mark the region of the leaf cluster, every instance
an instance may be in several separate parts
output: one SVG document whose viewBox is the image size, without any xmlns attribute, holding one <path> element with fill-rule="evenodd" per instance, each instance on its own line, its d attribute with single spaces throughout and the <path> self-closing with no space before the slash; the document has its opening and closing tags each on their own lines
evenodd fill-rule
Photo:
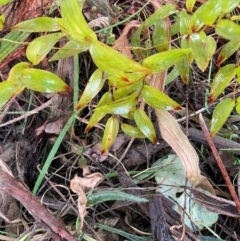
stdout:
<svg viewBox="0 0 240 241">
<path fill-rule="evenodd" d="M 70 1 L 60 0 L 61 18 L 40 17 L 22 22 L 14 26 L 13 29 L 28 32 L 48 32 L 48 34 L 35 39 L 27 46 L 26 56 L 33 65 L 38 65 L 54 47 L 57 42 L 63 38 L 67 38 L 68 42 L 51 57 L 48 61 L 54 61 L 65 58 L 88 50 L 97 68 L 90 78 L 86 87 L 76 107 L 76 111 L 80 111 L 91 102 L 93 98 L 97 95 L 107 81 L 109 89 L 100 99 L 86 128 L 86 133 L 105 116 L 110 115 L 105 128 L 101 150 L 102 154 L 111 146 L 115 139 L 120 128 L 127 134 L 135 138 L 147 138 L 154 143 L 158 141 L 151 121 L 147 115 L 139 106 L 139 101 L 143 100 L 154 108 L 170 110 L 180 110 L 181 106 L 167 95 L 149 85 L 146 80 L 147 76 L 164 71 L 174 66 L 173 71 L 176 76 L 180 76 L 184 83 L 188 84 L 191 64 L 194 60 L 201 71 L 205 71 L 217 49 L 216 38 L 207 34 L 210 27 L 215 32 L 217 36 L 230 40 L 223 47 L 218 57 L 219 66 L 234 53 L 238 50 L 240 42 L 240 27 L 235 21 L 238 16 L 229 17 L 229 13 L 239 4 L 240 0 L 210 0 L 205 2 L 192 14 L 196 0 L 186 0 L 186 9 L 180 9 L 174 4 L 163 6 L 156 11 L 147 19 L 143 22 L 134 34 L 131 40 L 135 57 L 137 61 L 130 59 L 102 42 L 98 41 L 97 36 L 87 23 L 82 13 L 83 1 L 72 0 Z M 1 83 L 1 89 L 11 89 L 11 94 L 1 96 L 1 108 L 8 99 L 16 95 L 25 87 L 38 91 L 47 92 L 69 90 L 67 86 L 57 77 L 45 71 L 33 69 L 29 67 L 18 67 L 27 65 L 27 63 L 21 63 L 13 68 L 15 73 L 21 76 L 21 81 L 16 84 L 16 78 L 10 74 L 8 80 Z M 219 69 L 212 82 L 209 98 L 209 103 L 215 101 L 236 75 L 239 79 L 240 72 L 239 67 L 233 64 L 229 64 Z M 238 112 L 240 108 L 239 102 L 233 98 L 228 98 L 221 101 L 214 110 L 211 131 L 212 136 L 217 133 L 228 117 L 235 106 Z M 152 40 L 145 43 L 149 48 L 143 48 L 142 37 L 150 28 L 152 32 Z M 171 46 L 168 37 L 179 35 L 179 47 Z M 136 121 L 134 126 L 122 122 L 119 116 Z M 176 21 L 172 24 L 167 24 L 165 19 L 172 15 Z"/>
</svg>

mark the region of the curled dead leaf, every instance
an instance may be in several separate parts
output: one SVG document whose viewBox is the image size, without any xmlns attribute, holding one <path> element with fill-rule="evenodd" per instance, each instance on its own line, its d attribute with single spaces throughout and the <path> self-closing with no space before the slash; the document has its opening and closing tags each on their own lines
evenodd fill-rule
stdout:
<svg viewBox="0 0 240 241">
<path fill-rule="evenodd" d="M 182 162 L 183 164 L 186 175 L 186 176 L 190 182 L 191 181 L 194 186 L 198 185 L 201 181 L 201 178 L 199 166 L 199 158 L 195 150 L 189 141 L 186 135 L 184 134 L 179 125 L 174 118 L 168 111 L 155 109 L 159 127 L 161 132 L 162 137 L 172 148 L 176 153 Z"/>
<path fill-rule="evenodd" d="M 78 208 L 80 220 L 80 230 L 82 229 L 83 225 L 84 217 L 85 217 L 87 213 L 86 208 L 87 198 L 85 192 L 85 187 L 90 188 L 94 188 L 102 179 L 102 174 L 97 172 L 95 173 L 90 174 L 88 167 L 87 166 L 83 168 L 83 176 L 85 177 L 78 177 L 76 174 L 74 177 L 71 181 L 70 183 L 70 187 L 73 192 L 77 194 L 78 194 Z"/>
</svg>

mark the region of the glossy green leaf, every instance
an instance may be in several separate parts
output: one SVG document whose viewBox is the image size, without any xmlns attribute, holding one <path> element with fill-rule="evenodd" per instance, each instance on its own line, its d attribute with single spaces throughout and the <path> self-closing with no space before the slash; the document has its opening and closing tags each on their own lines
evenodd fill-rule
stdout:
<svg viewBox="0 0 240 241">
<path fill-rule="evenodd" d="M 60 28 L 57 22 L 57 18 L 43 17 L 39 17 L 37 18 L 36 18 L 24 21 L 19 23 L 12 27 L 12 30 L 19 30 L 21 31 L 33 33 L 34 32 L 38 33 L 39 32 L 46 32 L 59 31 L 60 29 Z"/>
<path fill-rule="evenodd" d="M 190 65 L 192 61 L 192 56 L 190 55 L 188 55 L 177 63 L 176 64 L 176 68 L 178 72 L 179 73 L 181 78 L 185 84 L 188 84 L 189 80 Z"/>
<path fill-rule="evenodd" d="M 109 104 L 113 102 L 113 96 L 111 92 L 107 92 L 103 95 L 102 96 L 97 105 L 97 107 L 103 106 Z"/>
<path fill-rule="evenodd" d="M 179 14 L 179 29 L 182 36 L 184 35 L 188 35 L 192 33 L 192 31 L 190 27 L 190 21 L 191 17 L 189 16 L 185 10 L 182 10 Z"/>
<path fill-rule="evenodd" d="M 219 66 L 226 60 L 234 53 L 240 48 L 240 42 L 234 41 L 230 41 L 224 45 L 220 53 L 219 54 L 217 62 L 218 67 Z"/>
<path fill-rule="evenodd" d="M 118 52 L 112 48 L 98 41 L 94 41 L 91 45 L 89 50 L 94 62 L 98 67 L 112 76 L 115 76 L 120 78 L 127 83 L 131 81 L 127 77 L 126 73 L 136 73 L 140 72 L 145 76 L 150 73 L 149 69 L 146 68 L 134 61 L 128 58 L 122 54 Z"/>
<path fill-rule="evenodd" d="M 240 42 L 240 26 L 229 20 L 224 19 L 219 21 L 215 29 L 216 33 L 221 36 L 227 39 L 231 40 L 235 42 Z"/>
<path fill-rule="evenodd" d="M 11 80 L 15 82 L 16 83 L 22 82 L 22 71 L 27 68 L 29 68 L 30 64 L 26 62 L 21 62 L 19 63 L 12 67 L 12 68 L 9 73 L 8 80 Z"/>
<path fill-rule="evenodd" d="M 173 100 L 167 95 L 160 91 L 148 85 L 144 85 L 141 94 L 146 103 L 151 106 L 155 108 L 161 109 L 172 110 L 181 110 L 182 108 L 178 103 Z"/>
<path fill-rule="evenodd" d="M 141 72 L 136 72 L 132 73 L 126 73 L 124 76 L 124 77 L 109 76 L 108 78 L 108 82 L 109 86 L 113 87 L 120 88 L 126 87 L 131 85 L 134 84 L 141 82 L 145 79 L 146 75 L 145 73 Z"/>
<path fill-rule="evenodd" d="M 196 2 L 196 0 L 186 0 L 186 7 L 189 12 L 192 12 L 194 6 Z"/>
<path fill-rule="evenodd" d="M 50 34 L 43 36 L 37 38 L 32 41 L 31 42 L 28 46 L 26 50 L 26 55 L 29 61 L 33 63 L 35 65 L 39 64 L 50 51 L 58 41 L 61 38 L 66 35 L 63 33 L 52 33 L 54 34 Z"/>
<path fill-rule="evenodd" d="M 240 67 L 236 67 L 234 71 L 237 76 L 237 81 L 240 85 Z"/>
<path fill-rule="evenodd" d="M 189 49 L 173 49 L 175 50 L 171 50 L 155 54 L 145 59 L 144 58 L 143 65 L 146 67 L 151 70 L 152 73 L 156 73 L 161 72 L 169 68 L 173 65 L 175 64 L 187 55 L 191 53 L 191 50 Z"/>
<path fill-rule="evenodd" d="M 84 2 L 84 1 L 70 0 L 72 1 L 61 0 L 60 3 L 62 19 L 59 19 L 58 22 L 60 25 L 62 30 L 70 36 L 77 42 L 88 46 L 91 44 L 92 40 L 97 40 L 97 36 L 96 35 L 93 31 L 88 25 L 82 13 L 82 9 Z"/>
<path fill-rule="evenodd" d="M 223 99 L 220 103 L 218 103 L 213 112 L 213 114 L 211 122 L 210 133 L 211 137 L 213 137 L 222 127 L 231 113 L 235 104 L 235 102 L 234 100 L 230 98 L 225 98 L 227 99 Z"/>
<path fill-rule="evenodd" d="M 51 93 L 54 92 L 62 92 L 69 91 L 70 87 L 61 79 L 56 75 L 50 72 L 44 70 L 28 68 L 23 70 L 22 71 L 22 81 L 26 87 L 30 89 L 35 91 Z"/>
<path fill-rule="evenodd" d="M 135 83 L 119 88 L 113 93 L 113 97 L 114 101 L 124 98 L 134 93 L 139 94 L 141 90 L 143 84 L 141 83 L 143 82 L 138 82 L 136 83 Z"/>
<path fill-rule="evenodd" d="M 84 46 L 78 44 L 73 41 L 69 41 L 50 58 L 49 61 L 54 61 L 70 57 L 74 55 L 85 51 L 88 50 L 88 47 Z"/>
<path fill-rule="evenodd" d="M 236 109 L 237 113 L 240 114 L 240 97 L 237 98 Z"/>
<path fill-rule="evenodd" d="M 226 0 L 228 1 L 224 0 L 220 0 L 222 1 L 222 14 L 230 13 L 230 12 L 240 4 L 240 0 Z"/>
<path fill-rule="evenodd" d="M 207 1 L 199 7 L 197 9 L 194 13 L 191 18 L 190 24 L 190 28 L 191 28 L 193 32 L 197 32 L 201 30 L 205 25 L 210 26 L 212 26 L 222 11 L 222 1 L 227 1 L 225 0 L 209 0 Z"/>
<path fill-rule="evenodd" d="M 208 65 L 210 60 L 211 60 L 214 53 L 215 53 L 216 47 L 216 43 L 214 39 L 210 36 L 206 36 L 205 32 L 201 31 L 203 32 L 191 34 L 189 40 L 189 45 L 192 51 L 193 56 L 196 62 L 196 63 L 201 70 L 201 71 L 205 71 Z"/>
<path fill-rule="evenodd" d="M 103 71 L 99 69 L 97 69 L 92 75 L 90 78 L 88 83 L 78 103 L 76 107 L 77 110 L 79 110 L 86 106 L 99 92 L 102 88 L 105 82 L 106 78 Z"/>
<path fill-rule="evenodd" d="M 145 22 L 143 23 L 145 27 L 149 27 L 153 25 L 159 21 L 161 19 L 163 20 L 165 18 L 177 12 L 178 12 L 177 6 L 172 4 L 167 4 L 162 6 L 156 11 L 148 18 L 147 18 Z"/>
<path fill-rule="evenodd" d="M 110 117 L 107 122 L 105 127 L 104 134 L 102 140 L 101 150 L 100 152 L 102 156 L 110 147 L 111 147 L 115 140 L 118 134 L 119 128 L 119 122 L 117 118 L 115 117 Z"/>
<path fill-rule="evenodd" d="M 235 75 L 235 66 L 234 64 L 230 64 L 223 67 L 219 70 L 215 76 L 211 85 L 211 88 L 209 96 L 209 103 L 212 103 L 224 90 L 228 85 Z"/>
<path fill-rule="evenodd" d="M 134 119 L 137 125 L 140 130 L 145 136 L 147 138 L 152 142 L 155 144 L 157 144 L 157 139 L 154 127 L 151 121 L 147 115 L 143 110 L 139 109 L 137 109 L 134 113 Z"/>
<path fill-rule="evenodd" d="M 84 133 L 86 133 L 100 121 L 107 113 L 104 112 L 100 110 L 95 110 L 89 121 L 87 126 L 84 131 Z"/>
<path fill-rule="evenodd" d="M 165 51 L 169 50 L 170 35 L 169 31 L 169 27 L 164 20 L 160 19 L 156 22 L 155 22 L 153 31 L 152 38 L 154 46 L 157 50 L 159 52 Z"/>
<path fill-rule="evenodd" d="M 13 97 L 18 95 L 24 88 L 24 86 L 20 83 L 22 82 L 17 82 L 14 80 L 7 80 L 9 81 L 4 81 L 0 83 L 0 109 Z"/>
<path fill-rule="evenodd" d="M 120 99 L 109 104 L 96 108 L 96 110 L 111 114 L 120 115 L 128 114 L 131 110 L 135 108 L 137 103 L 137 95 L 135 94 L 133 94 L 129 96 L 122 99 Z"/>
<path fill-rule="evenodd" d="M 91 193 L 88 197 L 87 205 L 90 206 L 109 201 L 120 201 L 137 202 L 147 202 L 149 201 L 145 198 L 140 197 L 135 195 L 130 194 L 117 190 L 112 190 L 110 191 L 102 191 L 95 193 Z"/>
<path fill-rule="evenodd" d="M 134 138 L 145 138 L 145 136 L 141 131 L 140 129 L 127 124 L 124 124 L 124 122 L 121 126 L 122 131 L 126 134 Z"/>
</svg>

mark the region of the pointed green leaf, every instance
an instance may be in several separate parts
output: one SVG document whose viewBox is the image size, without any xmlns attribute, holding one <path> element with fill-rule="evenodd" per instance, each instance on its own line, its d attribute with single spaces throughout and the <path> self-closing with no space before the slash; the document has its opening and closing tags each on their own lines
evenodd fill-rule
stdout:
<svg viewBox="0 0 240 241">
<path fill-rule="evenodd" d="M 100 110 L 100 111 L 96 109 L 90 119 L 87 126 L 84 131 L 84 133 L 86 133 L 101 120 L 107 113 L 104 112 Z"/>
<path fill-rule="evenodd" d="M 191 50 L 189 49 L 173 49 L 175 50 L 171 50 L 155 54 L 145 59 L 144 58 L 143 65 L 146 67 L 151 70 L 152 73 L 156 73 L 161 72 L 169 68 L 173 65 L 175 64 L 187 55 L 191 53 Z"/>
<path fill-rule="evenodd" d="M 176 68 L 178 72 L 179 73 L 181 78 L 185 84 L 188 84 L 189 80 L 190 65 L 192 61 L 192 56 L 190 55 L 188 55 L 177 63 L 176 64 Z"/>
<path fill-rule="evenodd" d="M 149 140 L 155 144 L 157 144 L 157 139 L 154 127 L 151 121 L 144 111 L 140 109 L 137 109 L 134 113 L 134 119 L 137 125 L 140 130 Z"/>
<path fill-rule="evenodd" d="M 227 39 L 231 40 L 235 42 L 240 42 L 240 26 L 229 20 L 223 19 L 222 21 L 221 19 L 217 25 L 215 30 L 217 34 Z"/>
<path fill-rule="evenodd" d="M 211 85 L 211 88 L 209 96 L 209 103 L 212 103 L 224 90 L 228 85 L 235 75 L 235 66 L 234 64 L 230 64 L 223 67 L 219 70 L 215 76 Z"/>
<path fill-rule="evenodd" d="M 204 3 L 204 4 L 197 8 L 197 9 L 194 13 L 191 18 L 190 24 L 190 28 L 191 28 L 193 32 L 197 32 L 201 30 L 205 25 L 210 26 L 212 26 L 222 11 L 222 1 L 227 1 L 225 0 L 209 0 Z"/>
<path fill-rule="evenodd" d="M 88 47 L 84 46 L 78 44 L 73 41 L 69 41 L 50 58 L 49 61 L 54 61 L 70 57 L 74 55 L 85 51 L 88 50 Z"/>
<path fill-rule="evenodd" d="M 90 45 L 91 41 L 93 40 L 97 40 L 97 36 L 96 35 L 93 31 L 88 25 L 82 13 L 82 9 L 84 2 L 84 1 L 70 0 L 72 1 L 61 0 L 60 3 L 62 19 L 59 19 L 58 22 L 63 30 L 68 34 L 77 42 L 81 44 Z"/>
<path fill-rule="evenodd" d="M 141 94 L 146 103 L 151 106 L 155 108 L 161 109 L 172 110 L 181 110 L 182 108 L 180 105 L 165 94 L 162 92 L 148 85 L 144 85 Z"/>
<path fill-rule="evenodd" d="M 70 86 L 66 85 L 64 81 L 59 78 L 59 77 L 52 73 L 44 70 L 28 68 L 23 70 L 22 71 L 22 81 L 26 87 L 30 89 L 35 91 L 51 93 L 54 92 L 59 92 L 70 91 Z"/>
<path fill-rule="evenodd" d="M 98 107 L 103 106 L 109 104 L 113 102 L 113 96 L 111 92 L 106 92 L 101 98 L 98 103 L 97 106 Z"/>
<path fill-rule="evenodd" d="M 35 39 L 29 44 L 26 50 L 26 55 L 29 61 L 33 63 L 35 65 L 39 64 L 42 59 L 46 56 L 58 41 L 61 38 L 66 34 L 63 33 L 52 33 L 54 34 L 49 34 Z"/>
<path fill-rule="evenodd" d="M 39 32 L 46 32 L 59 31 L 60 29 L 60 28 L 57 22 L 57 18 L 43 17 L 39 17 L 37 18 L 36 18 L 24 21 L 19 23 L 12 27 L 12 30 L 19 30 L 21 31 L 33 33 L 34 32 L 38 33 Z"/>
<path fill-rule="evenodd" d="M 110 117 L 107 122 L 106 125 L 104 132 L 103 138 L 102 140 L 101 150 L 100 152 L 102 156 L 110 147 L 111 147 L 115 140 L 118 134 L 119 128 L 119 122 L 117 118 L 115 117 Z"/>
<path fill-rule="evenodd" d="M 240 0 L 226 0 L 228 1 L 224 0 L 220 0 L 222 1 L 222 14 L 230 13 L 230 12 L 240 4 Z"/>
<path fill-rule="evenodd" d="M 213 137 L 222 127 L 231 113 L 235 104 L 235 102 L 234 100 L 230 98 L 225 98 L 227 99 L 223 99 L 220 103 L 218 103 L 213 112 L 213 116 L 212 116 L 210 132 L 211 137 Z"/>
<path fill-rule="evenodd" d="M 165 51 L 169 50 L 169 43 L 170 39 L 169 28 L 164 20 L 160 19 L 156 22 L 155 21 L 152 37 L 154 46 L 157 50 L 159 52 Z"/>
<path fill-rule="evenodd" d="M 143 84 L 141 83 L 143 82 L 138 82 L 136 83 L 130 84 L 126 86 L 119 88 L 113 93 L 113 97 L 114 101 L 121 99 L 130 95 L 134 93 L 139 94 L 141 90 Z"/>
<path fill-rule="evenodd" d="M 196 2 L 196 0 L 186 0 L 186 7 L 189 12 L 192 12 L 194 6 Z"/>
<path fill-rule="evenodd" d="M 191 19 L 190 17 L 185 10 L 182 10 L 179 14 L 179 21 L 180 29 L 179 29 L 182 36 L 184 35 L 188 35 L 192 33 L 192 31 L 190 27 L 190 19 Z"/>
<path fill-rule="evenodd" d="M 150 71 L 136 62 L 128 58 L 122 54 L 118 52 L 112 48 L 98 41 L 94 41 L 91 45 L 89 50 L 95 64 L 101 69 L 111 75 L 114 76 L 121 78 L 122 80 L 126 82 L 130 82 L 130 81 L 127 76 L 126 73 L 135 73 L 140 72 L 145 76 L 150 73 Z"/>
<path fill-rule="evenodd" d="M 160 19 L 164 19 L 169 16 L 177 12 L 178 12 L 177 6 L 172 4 L 167 4 L 162 6 L 156 11 L 148 18 L 147 18 L 145 22 L 143 23 L 145 27 L 149 27 L 153 25 L 159 21 Z"/>
<path fill-rule="evenodd" d="M 140 129 L 127 124 L 124 124 L 124 122 L 121 126 L 122 131 L 126 134 L 134 138 L 145 138 L 145 136 L 140 130 Z"/>
<path fill-rule="evenodd" d="M 191 34 L 189 41 L 189 45 L 192 51 L 193 55 L 194 58 L 198 66 L 201 70 L 201 71 L 205 71 L 208 65 L 210 60 L 215 52 L 216 48 L 216 44 L 214 39 L 210 36 L 206 36 L 205 32 L 201 31 L 203 32 Z"/>
<path fill-rule="evenodd" d="M 234 41 L 229 41 L 228 43 L 224 45 L 220 53 L 219 54 L 217 62 L 218 67 L 219 66 L 226 60 L 234 53 L 240 48 L 240 42 Z"/>
<path fill-rule="evenodd" d="M 92 75 L 90 78 L 88 83 L 78 103 L 76 107 L 77 110 L 79 110 L 86 106 L 98 93 L 102 88 L 105 82 L 106 78 L 103 71 L 99 69 L 97 69 Z"/>
<path fill-rule="evenodd" d="M 7 80 L 9 81 L 4 81 L 0 83 L 0 109 L 13 97 L 18 95 L 24 88 L 24 86 L 20 83 L 22 82 L 17 82 L 14 80 Z"/>
<path fill-rule="evenodd" d="M 133 94 L 129 96 L 122 99 L 120 99 L 109 104 L 96 108 L 96 110 L 101 111 L 105 113 L 113 114 L 118 115 L 124 115 L 128 114 L 131 110 L 135 108 L 137 103 L 137 95 L 135 94 Z"/>
</svg>

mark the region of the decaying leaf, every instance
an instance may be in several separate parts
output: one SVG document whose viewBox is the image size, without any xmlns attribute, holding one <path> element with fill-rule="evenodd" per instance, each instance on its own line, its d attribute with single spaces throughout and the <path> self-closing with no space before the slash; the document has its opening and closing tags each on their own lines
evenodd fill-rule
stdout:
<svg viewBox="0 0 240 241">
<path fill-rule="evenodd" d="M 127 36 L 131 28 L 136 28 L 140 26 L 140 22 L 135 20 L 128 23 L 124 28 L 121 34 L 117 40 L 115 42 L 113 48 L 117 50 L 122 52 L 122 54 L 123 54 L 129 58 L 132 59 L 132 54 L 130 49 L 130 45 Z"/>
<path fill-rule="evenodd" d="M 80 220 L 80 230 L 82 229 L 83 225 L 84 217 L 85 217 L 87 213 L 86 208 L 87 198 L 85 192 L 85 188 L 94 188 L 102 179 L 102 174 L 98 172 L 90 174 L 89 170 L 87 166 L 86 165 L 83 169 L 83 177 L 78 177 L 76 174 L 74 177 L 71 181 L 70 183 L 70 187 L 73 192 L 78 194 L 78 208 Z"/>
<path fill-rule="evenodd" d="M 193 185 L 197 185 L 201 182 L 201 178 L 199 166 L 199 158 L 195 150 L 191 144 L 190 143 L 187 137 L 183 132 L 178 124 L 171 114 L 168 111 L 155 109 L 155 110 L 157 117 L 158 123 L 161 133 L 163 139 L 171 146 L 178 156 L 179 157 L 183 164 L 186 175 L 186 176 L 190 182 L 191 181 Z"/>
</svg>

